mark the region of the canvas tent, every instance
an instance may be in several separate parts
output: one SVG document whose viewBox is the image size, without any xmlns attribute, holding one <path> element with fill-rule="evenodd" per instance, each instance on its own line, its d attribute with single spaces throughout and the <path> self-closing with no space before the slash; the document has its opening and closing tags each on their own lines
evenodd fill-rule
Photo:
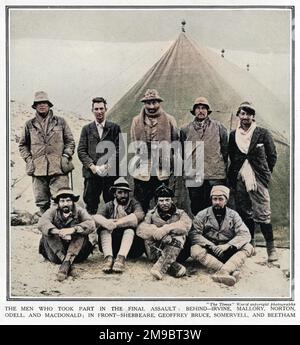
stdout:
<svg viewBox="0 0 300 345">
<path fill-rule="evenodd" d="M 241 102 L 247 100 L 255 104 L 257 111 L 256 119 L 258 124 L 269 129 L 272 133 L 275 140 L 278 153 L 278 162 L 274 172 L 271 188 L 271 198 L 273 213 L 273 221 L 275 225 L 289 227 L 289 150 L 288 136 L 289 130 L 289 107 L 283 104 L 265 87 L 252 77 L 250 73 L 242 70 L 222 57 L 204 48 L 200 48 L 182 31 L 178 38 L 161 58 L 116 104 L 109 112 L 110 118 L 121 126 L 122 131 L 129 134 L 132 118 L 139 113 L 142 105 L 140 101 L 147 88 L 155 88 L 164 99 L 163 107 L 169 113 L 175 116 L 179 127 L 191 121 L 193 117 L 189 111 L 195 99 L 201 95 L 206 97 L 209 101 L 213 111 L 211 117 L 222 122 L 230 130 L 235 128 L 236 122 L 235 112 Z M 177 195 L 181 204 L 186 202 L 186 197 L 180 191 Z M 285 237 L 289 237 L 286 232 Z"/>
</svg>

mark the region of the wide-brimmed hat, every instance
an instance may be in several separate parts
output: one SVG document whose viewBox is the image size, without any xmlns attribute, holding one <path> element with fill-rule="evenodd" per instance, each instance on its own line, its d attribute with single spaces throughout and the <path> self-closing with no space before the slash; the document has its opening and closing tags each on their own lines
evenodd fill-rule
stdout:
<svg viewBox="0 0 300 345">
<path fill-rule="evenodd" d="M 211 198 L 213 196 L 218 196 L 222 195 L 226 197 L 228 201 L 230 193 L 230 189 L 227 187 L 223 185 L 215 185 L 217 186 L 213 186 L 210 194 Z"/>
<path fill-rule="evenodd" d="M 172 189 L 171 189 L 163 183 L 162 185 L 158 187 L 155 191 L 155 196 L 156 198 L 163 197 L 174 197 L 174 193 Z"/>
<path fill-rule="evenodd" d="M 110 187 L 110 191 L 113 192 L 117 189 L 128 191 L 132 191 L 132 190 L 129 185 L 129 184 L 124 177 L 119 177 L 116 181 L 115 179 L 114 185 Z"/>
<path fill-rule="evenodd" d="M 163 98 L 160 97 L 157 90 L 155 89 L 148 89 L 144 95 L 144 97 L 139 101 L 144 102 L 152 100 L 156 100 L 160 102 L 162 102 L 164 101 Z"/>
<path fill-rule="evenodd" d="M 64 196 L 67 197 L 71 197 L 71 199 L 75 202 L 77 202 L 79 200 L 80 196 L 75 194 L 72 189 L 68 187 L 64 187 L 64 188 L 59 189 L 56 194 L 52 199 L 53 199 L 55 203 L 58 203 L 60 197 Z"/>
<path fill-rule="evenodd" d="M 36 109 L 36 104 L 40 102 L 47 102 L 50 107 L 54 106 L 53 105 L 50 101 L 48 96 L 46 92 L 42 91 L 39 91 L 35 93 L 34 97 L 34 101 L 31 108 Z"/>
<path fill-rule="evenodd" d="M 252 110 L 254 113 L 255 116 L 255 108 L 251 102 L 245 101 L 243 102 L 239 105 L 239 107 L 237 113 L 237 117 L 238 115 L 238 114 L 240 110 L 240 109 L 244 108 L 248 109 L 247 108 Z"/>
<path fill-rule="evenodd" d="M 204 105 L 208 107 L 208 114 L 210 114 L 212 112 L 210 108 L 210 105 L 208 101 L 205 97 L 199 96 L 201 97 L 196 98 L 193 105 L 192 109 L 190 111 L 194 116 L 195 114 L 195 107 L 200 104 Z"/>
</svg>

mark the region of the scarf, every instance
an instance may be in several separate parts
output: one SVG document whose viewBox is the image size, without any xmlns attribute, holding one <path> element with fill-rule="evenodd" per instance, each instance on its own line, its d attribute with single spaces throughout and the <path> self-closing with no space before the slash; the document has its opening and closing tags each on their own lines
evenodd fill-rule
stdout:
<svg viewBox="0 0 300 345">
<path fill-rule="evenodd" d="M 202 139 L 205 133 L 205 132 L 211 121 L 209 117 L 208 117 L 203 120 L 204 121 L 199 121 L 196 117 L 192 123 L 194 128 L 199 134 L 201 139 Z"/>
<path fill-rule="evenodd" d="M 48 114 L 44 117 L 43 117 L 36 112 L 36 118 L 37 120 L 46 135 L 47 132 L 49 121 L 53 114 L 51 110 L 49 110 Z"/>
<path fill-rule="evenodd" d="M 164 221 L 168 221 L 176 211 L 176 207 L 173 203 L 169 211 L 167 212 L 162 211 L 158 206 L 157 209 L 158 213 L 160 217 L 160 218 L 164 220 Z"/>
<path fill-rule="evenodd" d="M 128 215 L 127 214 L 125 210 L 127 207 L 130 201 L 130 199 L 126 205 L 121 205 L 116 201 L 118 200 L 114 199 L 114 219 L 119 219 L 124 217 Z"/>
<path fill-rule="evenodd" d="M 243 130 L 239 120 L 238 125 L 235 137 L 237 146 L 242 153 L 247 154 L 249 149 L 250 144 L 253 133 L 256 127 L 256 123 L 252 121 L 252 123 L 248 130 Z M 258 190 L 257 189 L 257 184 L 254 171 L 253 170 L 250 163 L 249 163 L 248 159 L 246 159 L 243 164 L 241 168 L 239 173 L 242 179 L 245 183 L 246 188 L 247 192 L 254 191 Z"/>
</svg>

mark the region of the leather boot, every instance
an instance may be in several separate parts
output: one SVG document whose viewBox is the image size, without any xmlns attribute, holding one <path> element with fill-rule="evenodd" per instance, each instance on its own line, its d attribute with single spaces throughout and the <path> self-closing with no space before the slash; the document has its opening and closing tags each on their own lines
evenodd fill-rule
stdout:
<svg viewBox="0 0 300 345">
<path fill-rule="evenodd" d="M 61 282 L 61 281 L 66 280 L 71 270 L 71 265 L 70 261 L 63 261 L 63 262 L 59 269 L 57 276 L 57 280 Z"/>
<path fill-rule="evenodd" d="M 168 274 L 176 278 L 178 278 L 184 276 L 186 273 L 186 268 L 181 264 L 175 261 L 175 262 L 172 263 L 168 270 Z"/>
<path fill-rule="evenodd" d="M 272 224 L 270 224 L 260 223 L 261 231 L 266 241 L 266 246 L 268 258 L 268 262 L 273 262 L 278 261 L 278 258 L 276 250 L 274 243 L 273 233 Z"/>
<path fill-rule="evenodd" d="M 160 280 L 163 278 L 163 274 L 165 274 L 169 269 L 172 263 L 176 261 L 176 259 L 179 254 L 181 250 L 182 249 L 174 246 L 166 245 L 163 250 L 161 255 L 150 271 L 150 272 L 156 279 Z"/>
<path fill-rule="evenodd" d="M 105 273 L 107 273 L 111 272 L 113 265 L 113 257 L 110 255 L 109 255 L 105 257 L 104 262 L 102 267 L 102 271 Z"/>
<path fill-rule="evenodd" d="M 114 263 L 112 268 L 113 272 L 118 273 L 123 273 L 125 270 L 125 256 L 119 255 L 118 254 L 117 258 Z"/>
</svg>

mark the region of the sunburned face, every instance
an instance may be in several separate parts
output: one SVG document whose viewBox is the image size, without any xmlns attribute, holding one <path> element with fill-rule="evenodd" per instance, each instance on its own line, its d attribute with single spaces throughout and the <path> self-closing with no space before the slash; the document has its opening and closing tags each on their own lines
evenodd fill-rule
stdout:
<svg viewBox="0 0 300 345">
<path fill-rule="evenodd" d="M 128 203 L 129 199 L 129 191 L 118 189 L 117 189 L 115 193 L 115 197 L 117 201 L 118 204 L 122 205 L 126 205 Z"/>
<path fill-rule="evenodd" d="M 71 212 L 73 207 L 73 200 L 69 197 L 64 197 L 66 198 L 61 197 L 58 202 L 58 205 L 62 212 L 67 214 Z"/>
<path fill-rule="evenodd" d="M 241 109 L 238 115 L 239 118 L 241 123 L 241 126 L 245 128 L 249 128 L 251 125 L 253 121 L 254 117 L 255 116 L 248 113 L 242 109 Z"/>
<path fill-rule="evenodd" d="M 171 209 L 172 205 L 172 198 L 170 197 L 159 197 L 157 201 L 157 204 L 158 208 L 164 212 L 168 212 Z"/>
<path fill-rule="evenodd" d="M 215 195 L 211 197 L 212 201 L 212 206 L 216 209 L 222 209 L 226 206 L 227 202 L 227 198 L 225 196 L 221 195 Z"/>
<path fill-rule="evenodd" d="M 155 113 L 159 110 L 160 106 L 160 102 L 156 100 L 151 100 L 144 102 L 144 105 L 147 111 L 151 114 Z"/>
<path fill-rule="evenodd" d="M 194 109 L 195 115 L 198 120 L 203 121 L 206 117 L 207 119 L 208 114 L 208 110 L 206 105 L 199 104 L 197 105 L 196 105 Z"/>
<path fill-rule="evenodd" d="M 45 116 L 48 114 L 50 107 L 48 103 L 46 102 L 40 102 L 36 104 L 36 110 L 38 114 L 44 117 Z"/>
</svg>

